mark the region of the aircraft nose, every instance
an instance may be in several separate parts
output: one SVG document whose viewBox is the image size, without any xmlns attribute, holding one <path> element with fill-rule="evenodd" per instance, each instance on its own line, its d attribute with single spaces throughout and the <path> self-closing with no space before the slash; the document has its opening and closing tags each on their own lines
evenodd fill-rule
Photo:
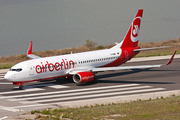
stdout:
<svg viewBox="0 0 180 120">
<path fill-rule="evenodd" d="M 4 77 L 6 80 L 11 81 L 12 79 L 12 75 L 8 73 L 6 73 Z"/>
</svg>

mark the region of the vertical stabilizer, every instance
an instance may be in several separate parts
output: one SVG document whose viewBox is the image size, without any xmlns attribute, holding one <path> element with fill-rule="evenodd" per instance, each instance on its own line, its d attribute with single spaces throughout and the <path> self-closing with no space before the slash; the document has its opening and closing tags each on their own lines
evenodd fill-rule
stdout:
<svg viewBox="0 0 180 120">
<path fill-rule="evenodd" d="M 123 48 L 136 47 L 138 46 L 139 37 L 140 29 L 141 21 L 143 13 L 143 9 L 139 9 L 129 28 L 122 42 L 113 47 L 114 48 L 118 48 L 116 47 L 120 48 L 119 47 Z"/>
<path fill-rule="evenodd" d="M 132 22 L 132 23 L 127 33 L 124 38 L 121 48 L 133 47 L 137 47 L 139 39 L 140 28 L 142 16 L 143 14 L 143 9 L 139 9 L 133 21 Z"/>
<path fill-rule="evenodd" d="M 27 55 L 33 54 L 32 53 L 32 40 L 29 45 L 28 52 L 27 50 Z"/>
</svg>

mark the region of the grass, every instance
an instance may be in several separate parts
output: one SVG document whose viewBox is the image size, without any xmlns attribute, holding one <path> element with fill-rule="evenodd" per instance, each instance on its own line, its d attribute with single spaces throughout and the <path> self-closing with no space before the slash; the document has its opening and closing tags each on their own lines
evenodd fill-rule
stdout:
<svg viewBox="0 0 180 120">
<path fill-rule="evenodd" d="M 149 99 L 149 100 L 144 101 L 138 100 L 133 102 L 125 103 L 113 103 L 106 105 L 103 104 L 99 105 L 97 104 L 89 106 L 85 106 L 77 108 L 71 108 L 61 109 L 63 108 L 55 109 L 46 109 L 37 113 L 37 118 L 55 120 L 59 120 L 59 117 L 63 114 L 62 118 L 69 118 L 73 120 L 93 120 L 91 119 L 103 120 L 108 119 L 117 120 L 121 119 L 126 120 L 132 119 L 133 120 L 146 120 L 144 119 L 152 120 L 156 119 L 157 120 L 164 119 L 173 120 L 180 119 L 180 96 L 171 96 L 173 97 L 165 98 L 161 97 L 154 100 Z M 32 112 L 35 113 L 37 112 Z"/>
<path fill-rule="evenodd" d="M 1 63 L 0 65 L 0 69 L 5 69 L 10 68 L 15 64 L 17 63 Z"/>
<path fill-rule="evenodd" d="M 142 51 L 135 57 L 142 57 L 157 56 L 168 55 L 173 54 L 174 51 L 178 51 L 177 52 L 176 54 L 180 54 L 180 37 L 179 39 L 175 39 L 166 41 L 157 42 L 143 43 L 139 43 L 139 47 L 144 48 L 156 47 L 165 46 L 173 46 L 173 47 L 164 49 L 152 50 L 146 51 Z M 101 46 L 103 45 L 97 45 L 97 43 L 87 40 L 86 39 L 86 44 L 82 46 L 75 48 L 70 48 L 55 50 L 37 51 L 36 51 L 32 53 L 38 56 L 44 57 L 53 56 L 59 55 L 70 54 L 71 52 L 76 53 L 82 52 L 89 51 L 97 50 L 110 48 L 115 45 Z M 22 61 L 24 61 L 30 59 L 26 57 L 26 54 L 18 54 L 20 55 L 4 56 L 0 57 L 0 69 L 10 68 L 11 67 L 15 64 Z"/>
</svg>

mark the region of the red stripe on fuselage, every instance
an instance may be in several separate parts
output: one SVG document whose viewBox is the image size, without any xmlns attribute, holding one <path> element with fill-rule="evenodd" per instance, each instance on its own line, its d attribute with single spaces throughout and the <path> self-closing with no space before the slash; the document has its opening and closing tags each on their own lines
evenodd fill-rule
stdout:
<svg viewBox="0 0 180 120">
<path fill-rule="evenodd" d="M 19 85 L 19 86 L 24 84 L 25 83 L 38 81 L 49 80 L 57 78 L 66 77 L 73 76 L 71 75 L 65 75 L 63 76 L 58 76 L 46 78 L 40 79 L 31 80 L 27 81 L 21 81 L 13 82 L 13 85 Z"/>
<path fill-rule="evenodd" d="M 122 48 L 122 53 L 120 57 L 114 61 L 106 65 L 100 67 L 115 67 L 125 63 L 126 62 L 132 58 L 139 53 L 139 51 L 135 52 L 132 50 L 137 49 L 139 49 L 141 47 L 138 47 L 134 48 Z"/>
</svg>

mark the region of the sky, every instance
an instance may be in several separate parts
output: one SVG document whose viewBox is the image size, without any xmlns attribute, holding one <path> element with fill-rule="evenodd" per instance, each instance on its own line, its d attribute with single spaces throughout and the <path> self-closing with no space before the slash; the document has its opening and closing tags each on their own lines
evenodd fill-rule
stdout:
<svg viewBox="0 0 180 120">
<path fill-rule="evenodd" d="M 116 42 L 120 42 L 124 37 L 138 9 L 144 9 L 139 39 L 140 39 L 140 42 L 151 42 L 162 41 L 172 39 L 176 39 L 180 38 L 180 6 L 180 0 L 112 0 L 0 0 L 0 56 L 8 56 L 18 54 L 26 54 L 29 43 L 33 40 L 33 51 L 39 51 L 59 49 L 68 48 L 78 47 L 85 44 L 87 39 L 98 43 L 98 45 L 106 45 L 113 44 Z"/>
</svg>

